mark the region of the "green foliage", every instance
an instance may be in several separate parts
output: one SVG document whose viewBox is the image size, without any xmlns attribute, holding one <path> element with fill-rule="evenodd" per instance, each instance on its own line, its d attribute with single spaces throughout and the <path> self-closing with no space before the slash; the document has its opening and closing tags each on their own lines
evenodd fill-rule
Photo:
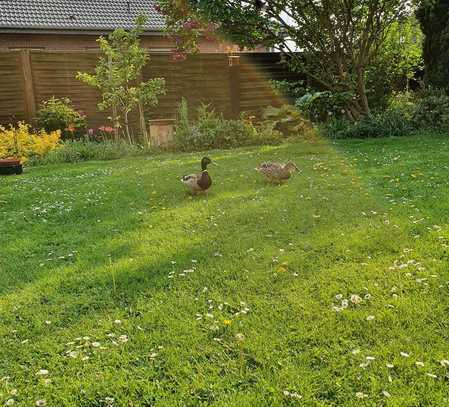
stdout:
<svg viewBox="0 0 449 407">
<path fill-rule="evenodd" d="M 328 121 L 321 126 L 323 134 L 331 138 L 362 138 L 398 136 L 408 136 L 420 131 L 432 130 L 438 132 L 449 130 L 449 97 L 444 91 L 428 89 L 419 94 L 415 94 L 411 92 L 401 92 L 395 93 L 390 97 L 388 109 L 370 115 L 355 122 L 351 122 L 347 120 L 335 118 Z"/>
<path fill-rule="evenodd" d="M 317 92 L 312 91 L 305 94 L 296 100 L 296 105 L 300 111 L 307 115 L 312 120 L 316 122 L 321 122 L 333 117 L 340 117 L 346 114 L 346 108 L 354 96 L 351 92 L 331 92 L 327 91 Z"/>
<path fill-rule="evenodd" d="M 415 113 L 416 109 L 416 104 L 419 97 L 419 93 L 410 91 L 403 91 L 401 92 L 393 92 L 390 96 L 388 103 L 388 108 L 391 109 L 400 110 L 407 119 L 412 119 Z"/>
<path fill-rule="evenodd" d="M 371 107 L 375 109 L 385 109 L 392 93 L 403 90 L 408 90 L 410 81 L 423 69 L 423 64 L 422 47 L 423 35 L 420 29 L 419 24 L 414 16 L 410 16 L 406 20 L 394 22 L 391 26 L 382 45 L 376 57 L 369 66 L 367 70 L 367 83 L 368 95 Z"/>
<path fill-rule="evenodd" d="M 327 121 L 319 125 L 319 129 L 321 134 L 330 139 L 343 139 L 351 137 L 351 130 L 355 123 L 350 121 L 346 118 L 332 117 Z"/>
<path fill-rule="evenodd" d="M 32 165 L 41 165 L 63 163 L 71 163 L 95 160 L 111 160 L 143 154 L 143 150 L 137 146 L 128 143 L 107 141 L 97 142 L 82 140 L 66 141 L 57 149 L 52 151 L 43 157 L 32 159 L 29 164 Z"/>
<path fill-rule="evenodd" d="M 246 116 L 243 113 L 242 118 L 248 127 L 249 125 L 253 130 L 251 133 L 251 142 L 248 144 L 255 145 L 274 145 L 279 144 L 284 141 L 286 141 L 286 135 L 278 130 L 276 122 L 268 120 L 255 123 L 254 120 L 255 120 L 253 116 Z M 291 134 L 291 138 L 288 140 L 293 141 L 296 137 L 296 139 L 300 139 L 303 134 Z"/>
<path fill-rule="evenodd" d="M 189 141 L 191 137 L 192 133 L 189 116 L 189 110 L 187 100 L 183 97 L 180 102 L 178 107 L 176 120 L 176 124 L 174 130 L 174 137 L 176 146 L 183 149 L 187 148 Z"/>
<path fill-rule="evenodd" d="M 409 88 L 409 83 L 423 67 L 422 50 L 422 33 L 415 18 L 411 16 L 402 21 L 393 22 L 376 57 L 368 66 L 366 76 L 366 86 L 370 107 L 374 110 L 385 110 L 393 93 Z M 280 93 L 296 100 L 295 105 L 311 120 L 315 122 L 322 122 L 332 117 L 337 118 L 348 116 L 347 108 L 356 95 L 350 91 L 329 91 L 320 86 L 311 86 L 302 81 L 295 81 L 291 82 L 284 80 L 282 81 L 272 81 L 274 89 Z"/>
<path fill-rule="evenodd" d="M 304 80 L 300 80 L 290 81 L 285 79 L 283 80 L 271 80 L 270 82 L 273 89 L 276 94 L 295 100 L 301 97 L 312 90 L 307 86 L 307 82 Z"/>
<path fill-rule="evenodd" d="M 233 146 L 237 138 L 240 134 L 226 131 L 233 126 L 219 114 L 217 114 L 208 104 L 203 104 L 197 108 L 197 119 L 192 128 L 192 133 L 191 144 L 195 146 L 195 148 L 202 148 L 207 149 L 229 147 Z M 248 136 L 243 133 L 244 139 Z"/>
<path fill-rule="evenodd" d="M 194 120 L 189 119 L 189 115 L 188 104 L 184 98 L 180 104 L 178 109 L 177 120 L 174 132 L 175 148 L 180 150 L 187 151 L 204 150 L 216 148 L 229 148 L 239 146 L 243 146 L 261 144 L 275 144 L 281 142 L 283 138 L 281 133 L 276 129 L 276 125 L 271 122 L 270 123 L 254 124 L 254 118 L 245 116 L 238 120 L 225 119 L 222 114 L 218 114 L 208 104 L 203 104 L 198 107 Z"/>
<path fill-rule="evenodd" d="M 421 0 L 417 13 L 417 17 L 420 22 L 422 30 L 425 36 L 423 50 L 425 66 L 425 81 L 428 86 L 449 90 L 449 49 L 448 45 L 449 31 L 449 2 L 446 0 Z"/>
<path fill-rule="evenodd" d="M 87 84 L 98 89 L 102 95 L 102 100 L 97 107 L 101 110 L 112 109 L 112 122 L 117 129 L 124 127 L 126 136 L 130 143 L 135 141 L 129 126 L 129 114 L 138 107 L 141 118 L 141 125 L 145 125 L 144 109 L 155 107 L 158 103 L 158 96 L 165 94 L 165 80 L 161 78 L 154 78 L 142 83 L 141 77 L 143 68 L 147 65 L 150 60 L 147 51 L 141 47 L 139 38 L 142 33 L 146 18 L 142 16 L 136 20 L 136 27 L 129 31 L 120 28 L 115 30 L 107 39 L 100 36 L 98 42 L 103 55 L 99 60 L 94 74 L 84 73 L 78 73 L 77 77 Z M 146 134 L 145 126 L 141 133 Z"/>
<path fill-rule="evenodd" d="M 61 136 L 63 140 L 74 139 L 78 139 L 86 134 L 87 126 L 87 120 L 86 115 L 75 110 L 70 99 L 66 98 L 60 99 L 53 97 L 52 98 L 42 103 L 37 113 L 37 127 L 48 132 L 59 130 L 61 131 Z"/>
<path fill-rule="evenodd" d="M 342 118 L 335 118 L 328 121 L 322 128 L 323 134 L 330 138 L 374 138 L 412 135 L 415 129 L 414 123 L 409 118 L 405 116 L 403 111 L 398 109 L 390 109 L 383 112 L 371 114 L 355 122 L 350 121 Z"/>
<path fill-rule="evenodd" d="M 274 91 L 293 100 L 297 109 L 310 120 L 314 122 L 322 122 L 327 120 L 332 117 L 338 118 L 346 115 L 346 108 L 354 96 L 351 92 L 341 92 L 319 91 L 309 86 L 303 81 L 291 81 L 283 80 L 279 81 L 275 80 L 271 82 Z"/>
<path fill-rule="evenodd" d="M 416 104 L 416 110 L 413 118 L 415 122 L 420 128 L 439 129 L 449 129 L 449 96 L 444 91 L 436 90 L 426 90 Z"/>
<path fill-rule="evenodd" d="M 287 104 L 285 104 L 280 107 L 269 106 L 263 111 L 262 118 L 267 121 L 272 122 L 275 129 L 287 136 L 292 135 L 304 134 L 311 128 L 311 124 L 307 121 L 295 107 Z"/>
<path fill-rule="evenodd" d="M 198 37 L 192 34 L 192 30 L 178 30 L 194 18 L 198 21 L 209 21 L 216 25 L 218 32 L 233 43 L 252 48 L 260 44 L 274 48 L 288 55 L 287 61 L 292 70 L 303 73 L 324 91 L 335 93 L 351 93 L 354 97 L 346 99 L 348 104 L 345 108 L 347 115 L 354 119 L 370 112 L 366 83 L 368 69 L 379 53 L 392 25 L 409 15 L 412 11 L 409 0 L 393 0 L 325 1 L 293 0 L 247 1 L 239 2 L 232 0 L 160 0 L 162 11 L 166 14 L 169 28 L 174 34 L 179 48 L 184 51 L 194 49 L 198 42 Z M 299 49 L 302 53 L 294 52 Z"/>
</svg>

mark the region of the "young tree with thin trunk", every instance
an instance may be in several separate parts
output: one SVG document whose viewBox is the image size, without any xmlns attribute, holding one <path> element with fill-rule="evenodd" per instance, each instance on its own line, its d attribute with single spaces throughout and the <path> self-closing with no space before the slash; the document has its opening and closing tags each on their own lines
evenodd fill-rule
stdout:
<svg viewBox="0 0 449 407">
<path fill-rule="evenodd" d="M 115 129 L 124 128 L 125 135 L 129 142 L 133 143 L 135 139 L 131 129 L 129 119 L 131 112 L 137 108 L 139 113 L 141 132 L 146 145 L 149 141 L 145 116 L 145 108 L 157 106 L 159 95 L 165 94 L 165 80 L 161 78 L 150 79 L 146 82 L 142 81 L 142 70 L 150 60 L 147 51 L 140 46 L 139 37 L 143 31 L 146 18 L 142 16 L 136 20 L 136 27 L 129 31 L 120 28 L 115 30 L 108 38 L 100 37 L 98 41 L 103 55 L 99 61 L 94 74 L 78 73 L 77 77 L 82 81 L 100 90 L 103 99 L 98 106 L 100 110 L 112 109 L 112 119 Z"/>
</svg>

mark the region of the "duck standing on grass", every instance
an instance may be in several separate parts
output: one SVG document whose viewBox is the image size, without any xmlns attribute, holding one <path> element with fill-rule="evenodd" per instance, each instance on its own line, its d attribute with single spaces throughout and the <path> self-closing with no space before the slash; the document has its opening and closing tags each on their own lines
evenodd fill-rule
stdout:
<svg viewBox="0 0 449 407">
<path fill-rule="evenodd" d="M 212 180 L 208 172 L 207 167 L 210 164 L 218 165 L 215 163 L 213 163 L 209 157 L 204 157 L 201 161 L 201 166 L 202 172 L 194 174 L 186 175 L 181 178 L 181 182 L 184 184 L 191 194 L 195 195 L 201 192 L 207 192 L 212 184 Z"/>
<path fill-rule="evenodd" d="M 285 164 L 279 163 L 265 162 L 259 165 L 259 167 L 254 169 L 264 175 L 269 182 L 279 184 L 291 178 L 292 173 L 299 170 L 297 166 L 292 162 L 290 161 Z"/>
</svg>

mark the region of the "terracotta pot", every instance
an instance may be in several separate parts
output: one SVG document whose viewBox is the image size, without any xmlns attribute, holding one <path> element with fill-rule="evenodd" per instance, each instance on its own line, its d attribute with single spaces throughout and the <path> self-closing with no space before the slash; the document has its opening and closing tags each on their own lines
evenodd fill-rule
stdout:
<svg viewBox="0 0 449 407">
<path fill-rule="evenodd" d="M 1 159 L 0 162 L 0 175 L 18 175 L 22 174 L 23 170 L 23 168 L 20 160 L 18 159 L 8 158 L 10 159 Z"/>
</svg>

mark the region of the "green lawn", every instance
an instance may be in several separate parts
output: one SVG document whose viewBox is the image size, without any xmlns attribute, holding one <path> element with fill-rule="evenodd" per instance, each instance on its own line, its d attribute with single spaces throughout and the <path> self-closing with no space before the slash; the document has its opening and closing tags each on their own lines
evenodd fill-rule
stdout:
<svg viewBox="0 0 449 407">
<path fill-rule="evenodd" d="M 178 177 L 198 168 L 201 154 L 184 154 L 26 169 L 24 176 L 0 178 L 0 402 L 29 407 L 44 399 L 47 406 L 361 406 L 449 406 L 449 186 L 449 138 L 415 137 L 411 138 L 287 145 L 208 153 L 221 165 L 210 169 L 215 183 L 209 197 L 187 198 Z M 266 185 L 253 168 L 264 159 L 294 160 L 302 172 L 282 187 Z"/>
</svg>

